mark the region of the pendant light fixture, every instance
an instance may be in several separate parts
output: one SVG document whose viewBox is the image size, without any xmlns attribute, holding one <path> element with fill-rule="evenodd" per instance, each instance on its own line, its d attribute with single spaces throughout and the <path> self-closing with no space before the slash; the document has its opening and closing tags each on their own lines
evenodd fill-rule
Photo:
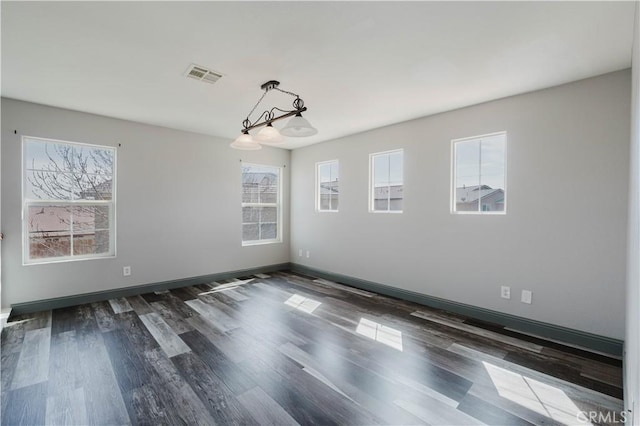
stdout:
<svg viewBox="0 0 640 426">
<path fill-rule="evenodd" d="M 303 137 L 315 135 L 317 131 L 301 114 L 307 110 L 303 101 L 297 94 L 279 89 L 279 81 L 272 80 L 261 85 L 261 89 L 265 91 L 242 123 L 243 127 L 242 134 L 230 144 L 231 148 L 242 150 L 257 150 L 262 148 L 261 144 L 270 145 L 275 145 L 284 143 L 285 139 L 283 135 L 295 137 Z M 275 90 L 295 97 L 293 104 L 293 110 L 285 110 L 274 106 L 270 110 L 266 110 L 255 120 L 251 122 L 250 117 L 254 112 L 270 90 Z M 284 119 L 289 117 L 293 117 L 280 131 L 272 125 L 273 122 Z M 262 127 L 256 135 L 252 136 L 249 131 Z"/>
</svg>

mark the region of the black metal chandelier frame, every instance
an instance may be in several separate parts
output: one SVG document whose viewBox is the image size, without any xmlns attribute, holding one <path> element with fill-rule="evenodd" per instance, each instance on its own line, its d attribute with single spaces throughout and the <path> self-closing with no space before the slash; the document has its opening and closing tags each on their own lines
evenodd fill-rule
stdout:
<svg viewBox="0 0 640 426">
<path fill-rule="evenodd" d="M 243 127 L 242 133 L 248 134 L 249 131 L 256 128 L 269 125 L 275 121 L 301 114 L 303 112 L 307 111 L 307 109 L 304 105 L 304 101 L 295 93 L 283 90 L 278 87 L 280 83 L 275 80 L 271 80 L 261 85 L 261 89 L 265 90 L 263 94 L 242 123 Z M 250 118 L 270 90 L 276 90 L 294 97 L 293 106 L 294 110 L 285 110 L 275 106 L 268 110 L 266 110 L 255 119 L 255 121 L 251 121 Z M 282 113 L 282 115 L 276 115 L 276 113 Z"/>
</svg>

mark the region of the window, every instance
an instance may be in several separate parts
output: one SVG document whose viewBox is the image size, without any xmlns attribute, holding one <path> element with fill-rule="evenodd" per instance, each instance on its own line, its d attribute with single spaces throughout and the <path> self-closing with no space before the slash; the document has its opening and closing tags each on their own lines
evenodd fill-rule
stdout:
<svg viewBox="0 0 640 426">
<path fill-rule="evenodd" d="M 339 164 L 337 160 L 332 161 L 317 163 L 316 177 L 317 179 L 317 210 L 321 212 L 338 212 L 339 190 Z"/>
<path fill-rule="evenodd" d="M 396 151 L 383 152 L 370 155 L 370 168 L 371 172 L 370 181 L 370 211 L 377 212 L 396 212 L 401 213 L 403 208 L 403 150 L 394 150 Z"/>
<path fill-rule="evenodd" d="M 34 138 L 23 136 L 23 200 L 24 264 L 106 257 L 113 257 L 115 253 L 114 219 L 115 209 L 115 168 L 116 152 L 115 148 Z"/>
<path fill-rule="evenodd" d="M 280 206 L 281 180 L 281 168 L 275 167 L 242 163 L 242 241 L 243 245 L 277 242 L 281 242 L 281 210 Z"/>
<path fill-rule="evenodd" d="M 506 133 L 502 132 L 483 136 L 453 140 L 453 177 L 452 200 L 452 212 L 457 213 L 490 214 L 504 214 L 506 210 L 505 172 L 506 168 Z"/>
</svg>

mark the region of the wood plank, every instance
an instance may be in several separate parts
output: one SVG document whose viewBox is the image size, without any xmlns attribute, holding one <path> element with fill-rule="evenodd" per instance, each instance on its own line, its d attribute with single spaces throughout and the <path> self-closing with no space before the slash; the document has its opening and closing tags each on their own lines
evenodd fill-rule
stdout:
<svg viewBox="0 0 640 426">
<path fill-rule="evenodd" d="M 259 387 L 255 387 L 238 396 L 239 400 L 258 424 L 263 425 L 268 425 L 291 426 L 300 425 L 284 409 Z"/>
<path fill-rule="evenodd" d="M 28 331 L 25 334 L 21 352 L 15 371 L 12 382 L 11 389 L 16 389 L 42 382 L 47 381 L 49 372 L 49 360 L 51 329 L 47 327 Z"/>
<path fill-rule="evenodd" d="M 507 425 L 514 426 L 521 425 L 521 426 L 534 425 L 533 424 L 502 409 L 486 402 L 472 395 L 467 395 L 461 402 L 458 407 L 459 410 L 489 425 Z"/>
<path fill-rule="evenodd" d="M 502 343 L 538 353 L 542 351 L 543 347 L 533 343 L 527 342 L 506 336 L 477 327 L 462 323 L 446 319 L 425 311 L 416 311 L 411 313 L 411 315 L 420 318 L 470 333 L 484 337 Z"/>
<path fill-rule="evenodd" d="M 150 425 L 171 424 L 169 417 L 170 415 L 165 408 L 163 403 L 159 398 L 156 392 L 151 385 L 145 385 L 127 391 L 123 393 L 123 398 L 128 409 L 130 418 L 133 424 L 146 424 Z"/>
<path fill-rule="evenodd" d="M 111 299 L 108 301 L 112 309 L 114 314 L 119 314 L 125 312 L 133 311 L 132 307 L 126 299 L 127 298 L 118 298 L 116 299 Z"/>
<path fill-rule="evenodd" d="M 34 384 L 25 386 L 9 391 L 3 397 L 3 401 L 6 397 L 6 404 L 2 413 L 2 425 L 40 425 L 45 424 L 46 418 L 46 406 L 47 382 L 41 382 Z"/>
<path fill-rule="evenodd" d="M 153 308 L 149 304 L 146 300 L 139 295 L 135 296 L 124 298 L 138 315 L 142 315 L 154 312 Z"/>
<path fill-rule="evenodd" d="M 217 329 L 224 332 L 237 328 L 241 325 L 237 321 L 216 307 L 213 306 L 200 300 L 190 300 L 185 302 L 189 306 L 197 312 Z"/>
<path fill-rule="evenodd" d="M 84 392 L 84 388 L 79 388 L 62 391 L 46 398 L 46 425 L 84 425 L 88 424 L 88 420 L 85 401 Z"/>
<path fill-rule="evenodd" d="M 103 333 L 104 345 L 107 351 L 115 377 L 122 392 L 126 392 L 141 387 L 148 382 L 149 378 L 139 357 L 135 349 L 124 332 L 120 330 L 116 330 L 107 333 Z"/>
<path fill-rule="evenodd" d="M 197 331 L 192 331 L 179 336 L 188 344 L 188 346 L 199 358 L 203 362 L 208 366 L 211 370 L 233 393 L 238 394 L 242 393 L 256 386 L 256 385 L 242 370 L 211 342 L 205 337 Z"/>
<path fill-rule="evenodd" d="M 120 389 L 117 383 L 110 359 L 103 341 L 102 334 L 91 332 L 87 330 L 76 335 L 79 354 L 79 368 L 81 372 L 87 415 L 87 424 L 96 425 L 117 425 L 130 424 L 129 416 L 124 403 Z"/>
<path fill-rule="evenodd" d="M 176 310 L 176 306 L 172 304 L 169 300 L 155 302 L 151 303 L 154 312 L 158 313 L 176 334 L 181 334 L 193 330 L 193 326 L 188 323 L 185 319 L 198 314 L 181 301 L 175 298 L 170 298 L 175 300 L 180 304 L 190 311 L 189 315 L 187 316 Z"/>
<path fill-rule="evenodd" d="M 356 288 L 341 284 L 331 281 L 323 279 L 316 279 L 312 282 L 328 286 L 345 291 L 349 293 L 356 294 L 361 296 L 370 298 L 375 296 L 375 293 L 370 292 Z"/>
<path fill-rule="evenodd" d="M 216 423 L 227 424 L 252 424 L 253 420 L 249 413 L 232 394 L 225 384 L 192 352 L 188 352 L 172 358 L 173 363 L 182 376 L 190 385 L 214 419 Z"/>
<path fill-rule="evenodd" d="M 419 401 L 409 401 L 401 399 L 394 400 L 394 404 L 414 415 L 429 424 L 434 425 L 439 425 L 444 424 L 453 426 L 454 425 L 468 426 L 477 425 L 483 425 L 485 424 L 473 417 L 455 409 L 445 404 L 442 404 L 435 400 L 430 399 L 427 397 Z"/>
<path fill-rule="evenodd" d="M 78 354 L 79 352 L 76 340 L 76 329 L 64 332 L 53 335 L 51 339 L 51 347 L 50 351 L 48 395 L 50 398 L 59 395 L 72 393 L 77 389 L 82 387 L 82 378 L 81 373 L 78 368 L 79 362 Z"/>
<path fill-rule="evenodd" d="M 171 420 L 170 424 L 201 425 L 212 425 L 216 423 L 198 396 L 191 387 L 184 379 L 171 361 L 167 358 L 165 353 L 160 350 L 146 351 L 143 356 L 148 365 L 153 366 L 156 374 L 152 375 L 152 381 L 154 388 L 170 414 Z"/>
<path fill-rule="evenodd" d="M 172 357 L 176 355 L 190 351 L 190 349 L 174 331 L 169 326 L 158 313 L 150 313 L 139 317 L 154 338 L 168 357 Z"/>
<path fill-rule="evenodd" d="M 92 309 L 98 326 L 101 332 L 109 332 L 118 329 L 117 322 L 115 316 L 110 308 L 110 304 L 107 302 L 100 302 L 91 304 Z"/>
</svg>

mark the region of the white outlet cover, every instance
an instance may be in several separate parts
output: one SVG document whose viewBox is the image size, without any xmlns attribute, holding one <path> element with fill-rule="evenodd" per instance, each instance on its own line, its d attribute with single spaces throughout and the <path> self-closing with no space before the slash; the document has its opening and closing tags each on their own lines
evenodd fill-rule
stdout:
<svg viewBox="0 0 640 426">
<path fill-rule="evenodd" d="M 306 258 L 310 258 L 310 252 L 308 249 L 306 252 Z"/>
<path fill-rule="evenodd" d="M 131 274 L 131 268 L 130 266 L 126 266 L 124 267 L 123 268 L 123 276 L 130 276 Z"/>
<path fill-rule="evenodd" d="M 501 286 L 501 297 L 505 299 L 510 299 L 510 287 L 508 286 Z"/>
<path fill-rule="evenodd" d="M 528 290 L 522 290 L 521 299 L 522 303 L 531 304 L 532 302 L 532 292 Z"/>
<path fill-rule="evenodd" d="M 299 249 L 298 254 L 299 257 L 302 257 L 303 255 L 303 250 L 301 249 Z"/>
</svg>

